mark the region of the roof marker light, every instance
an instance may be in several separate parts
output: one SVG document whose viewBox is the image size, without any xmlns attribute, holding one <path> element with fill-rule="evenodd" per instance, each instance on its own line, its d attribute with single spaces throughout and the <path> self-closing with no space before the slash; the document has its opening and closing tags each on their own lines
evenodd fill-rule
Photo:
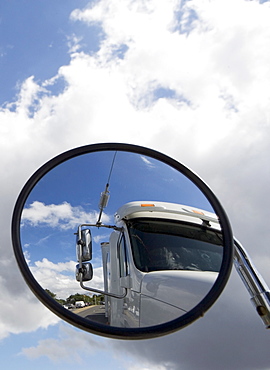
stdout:
<svg viewBox="0 0 270 370">
<path fill-rule="evenodd" d="M 204 213 L 200 211 L 196 210 L 193 209 L 192 212 L 198 214 L 204 215 Z"/>
</svg>

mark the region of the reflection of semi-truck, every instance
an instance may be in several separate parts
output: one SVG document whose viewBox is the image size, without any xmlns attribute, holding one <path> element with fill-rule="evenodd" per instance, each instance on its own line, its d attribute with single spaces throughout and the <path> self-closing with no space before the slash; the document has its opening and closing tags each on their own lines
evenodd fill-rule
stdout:
<svg viewBox="0 0 270 370">
<path fill-rule="evenodd" d="M 115 224 L 108 243 L 101 243 L 104 280 L 105 308 L 107 320 L 110 325 L 121 327 L 140 327 L 160 324 L 178 317 L 184 314 L 199 303 L 209 291 L 216 280 L 223 256 L 222 239 L 219 222 L 215 214 L 190 207 L 177 204 L 160 202 L 136 202 L 128 203 L 121 207 L 115 215 Z M 91 279 L 92 267 L 90 263 L 81 262 L 80 272 L 84 271 L 85 278 L 81 282 Z M 89 243 L 91 233 L 87 231 Z M 82 251 L 87 245 L 83 242 Z"/>
</svg>

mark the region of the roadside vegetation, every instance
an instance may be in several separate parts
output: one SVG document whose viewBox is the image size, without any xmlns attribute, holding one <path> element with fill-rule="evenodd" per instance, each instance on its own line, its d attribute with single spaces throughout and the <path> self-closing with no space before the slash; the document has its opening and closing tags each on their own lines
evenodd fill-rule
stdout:
<svg viewBox="0 0 270 370">
<path fill-rule="evenodd" d="M 98 305 L 103 304 L 104 300 L 104 295 L 98 295 L 94 294 L 91 296 L 77 293 L 73 295 L 70 295 L 68 298 L 64 299 L 59 298 L 52 292 L 48 289 L 45 289 L 46 293 L 56 300 L 59 304 L 69 306 L 75 306 L 76 301 L 82 301 L 87 305 Z"/>
</svg>

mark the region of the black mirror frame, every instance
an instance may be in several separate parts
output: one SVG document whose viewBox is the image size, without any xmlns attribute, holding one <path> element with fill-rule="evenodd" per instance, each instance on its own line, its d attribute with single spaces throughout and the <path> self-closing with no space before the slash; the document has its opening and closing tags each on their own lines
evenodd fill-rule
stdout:
<svg viewBox="0 0 270 370">
<path fill-rule="evenodd" d="M 47 162 L 36 171 L 25 184 L 18 197 L 13 213 L 11 230 L 14 253 L 20 270 L 26 282 L 32 291 L 41 302 L 54 313 L 62 319 L 78 328 L 91 333 L 111 338 L 122 339 L 148 339 L 157 337 L 172 333 L 180 329 L 185 327 L 204 315 L 204 314 L 215 302 L 223 290 L 228 280 L 231 271 L 234 251 L 232 230 L 228 218 L 222 206 L 216 196 L 206 184 L 194 173 L 182 164 L 171 158 L 157 151 L 147 148 L 135 145 L 118 143 L 100 143 L 79 147 L 65 152 L 55 157 Z M 166 323 L 157 325 L 151 327 L 133 328 L 123 328 L 113 327 L 87 320 L 71 312 L 63 307 L 47 294 L 34 278 L 25 260 L 21 244 L 20 235 L 20 224 L 22 212 L 27 198 L 34 187 L 43 176 L 60 164 L 72 158 L 88 153 L 108 150 L 113 151 L 123 151 L 135 153 L 151 157 L 164 163 L 170 166 L 183 174 L 197 186 L 209 201 L 215 212 L 218 216 L 221 224 L 224 243 L 224 253 L 220 272 L 216 281 L 211 289 L 203 300 L 191 310 L 182 316 Z"/>
</svg>

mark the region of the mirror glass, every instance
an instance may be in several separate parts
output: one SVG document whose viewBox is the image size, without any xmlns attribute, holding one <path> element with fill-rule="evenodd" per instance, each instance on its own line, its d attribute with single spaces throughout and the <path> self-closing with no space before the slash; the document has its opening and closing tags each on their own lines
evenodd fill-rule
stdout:
<svg viewBox="0 0 270 370">
<path fill-rule="evenodd" d="M 180 317 L 188 312 L 201 302 L 213 286 L 218 276 L 223 258 L 223 246 L 220 225 L 211 205 L 202 192 L 187 178 L 181 173 L 163 162 L 145 155 L 124 151 L 107 150 L 83 154 L 67 160 L 58 165 L 44 175 L 31 190 L 24 205 L 20 223 L 21 246 L 28 266 L 39 285 L 64 308 L 88 321 L 97 322 L 111 327 L 140 328 L 162 324 Z M 87 229 L 87 244 L 91 245 L 92 259 L 85 263 L 86 275 L 94 278 L 83 282 L 84 289 L 76 277 L 77 254 L 78 228 L 82 223 L 81 230 Z M 106 193 L 107 206 L 100 212 L 100 196 L 102 192 Z M 109 296 L 103 293 L 111 293 L 116 296 Z M 97 292 L 88 290 L 94 288 Z"/>
</svg>

